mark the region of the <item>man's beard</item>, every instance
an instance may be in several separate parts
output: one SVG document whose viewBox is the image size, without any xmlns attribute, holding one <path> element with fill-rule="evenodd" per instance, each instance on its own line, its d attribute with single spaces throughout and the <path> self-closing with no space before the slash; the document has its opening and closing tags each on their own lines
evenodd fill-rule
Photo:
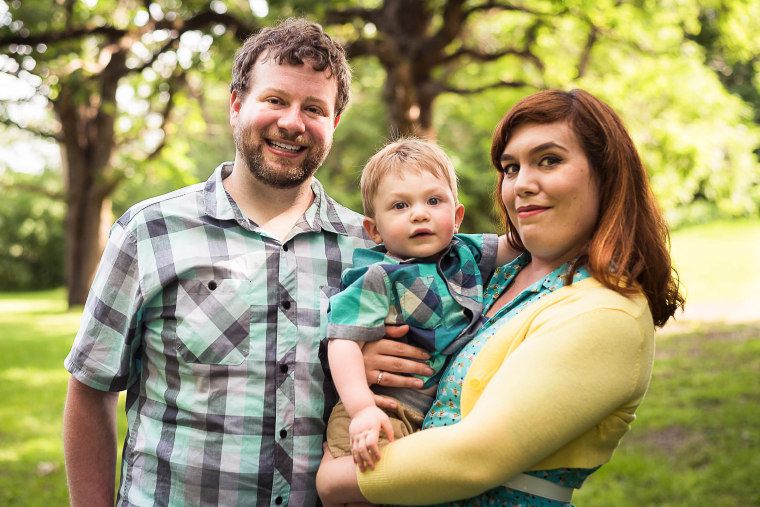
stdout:
<svg viewBox="0 0 760 507">
<path fill-rule="evenodd" d="M 263 152 L 266 142 L 263 137 L 258 137 L 252 132 L 252 128 L 240 127 L 236 126 L 233 131 L 233 137 L 237 151 L 253 176 L 259 181 L 275 188 L 286 189 L 296 187 L 308 180 L 324 162 L 330 147 L 329 145 L 319 147 L 310 143 L 307 148 L 310 152 L 301 164 L 288 165 L 287 159 L 283 159 L 279 165 L 267 164 L 264 158 Z M 295 142 L 298 138 L 291 139 L 281 134 L 276 140 Z"/>
</svg>

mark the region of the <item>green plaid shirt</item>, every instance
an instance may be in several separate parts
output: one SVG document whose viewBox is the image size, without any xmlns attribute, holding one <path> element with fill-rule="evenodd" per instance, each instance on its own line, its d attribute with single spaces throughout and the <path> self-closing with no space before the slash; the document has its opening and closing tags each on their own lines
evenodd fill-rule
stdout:
<svg viewBox="0 0 760 507">
<path fill-rule="evenodd" d="M 243 215 L 221 184 L 233 169 L 230 163 L 220 165 L 208 181 L 135 205 L 115 223 L 86 304 L 81 327 L 64 365 L 76 379 L 98 390 L 127 391 L 128 434 L 125 442 L 118 505 L 316 505 L 315 475 L 321 458 L 325 423 L 336 397 L 330 377 L 324 372 L 326 316 L 329 296 L 338 290 L 342 271 L 351 266 L 353 249 L 371 244 L 362 231 L 362 217 L 331 200 L 316 179 L 311 186 L 316 198 L 283 244 L 269 236 Z"/>
<path fill-rule="evenodd" d="M 426 387 L 435 386 L 448 356 L 456 352 L 476 333 L 482 322 L 484 284 L 495 268 L 498 240 L 495 234 L 473 235 L 456 234 L 448 246 L 438 257 L 436 262 L 421 262 L 417 259 L 398 260 L 387 255 L 383 245 L 370 249 L 357 249 L 354 254 L 354 267 L 343 274 L 341 292 L 330 299 L 327 334 L 331 338 L 339 338 L 364 342 L 377 340 L 385 336 L 385 324 L 407 324 L 411 327 L 403 341 L 425 349 L 432 354 L 428 363 L 436 374 L 424 378 Z M 396 388 L 386 391 L 373 385 L 378 393 L 389 394 L 418 409 L 413 389 L 407 394 Z"/>
</svg>

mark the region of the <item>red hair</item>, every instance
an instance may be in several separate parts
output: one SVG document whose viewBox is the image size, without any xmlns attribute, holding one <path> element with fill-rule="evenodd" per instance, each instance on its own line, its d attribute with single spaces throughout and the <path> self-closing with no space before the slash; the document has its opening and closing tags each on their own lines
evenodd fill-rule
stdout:
<svg viewBox="0 0 760 507">
<path fill-rule="evenodd" d="M 599 215 L 593 235 L 579 264 L 585 262 L 594 277 L 611 289 L 628 296 L 642 290 L 648 301 L 655 325 L 662 326 L 684 304 L 677 273 L 671 263 L 669 233 L 667 225 L 649 184 L 647 173 L 631 138 L 620 117 L 607 104 L 585 91 L 577 89 L 569 92 L 558 90 L 542 91 L 525 98 L 514 105 L 499 123 L 494 134 L 491 149 L 491 162 L 499 173 L 497 187 L 498 197 L 504 177 L 500 159 L 515 129 L 526 124 L 542 124 L 565 122 L 571 127 L 588 160 L 599 188 Z M 511 222 L 501 199 L 497 198 L 504 226 L 509 234 L 510 245 L 521 251 L 526 250 L 515 227 Z"/>
</svg>

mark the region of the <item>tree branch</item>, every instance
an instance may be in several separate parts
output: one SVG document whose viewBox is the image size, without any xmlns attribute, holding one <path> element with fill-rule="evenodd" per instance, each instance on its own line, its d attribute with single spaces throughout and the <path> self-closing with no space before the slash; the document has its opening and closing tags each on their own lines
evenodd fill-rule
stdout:
<svg viewBox="0 0 760 507">
<path fill-rule="evenodd" d="M 598 38 L 599 31 L 596 26 L 592 24 L 587 39 L 586 43 L 579 59 L 578 68 L 576 79 L 582 78 L 586 73 L 589 63 L 592 49 Z"/>
<path fill-rule="evenodd" d="M 24 183 L 14 182 L 10 184 L 3 182 L 0 185 L 0 189 L 26 192 L 47 197 L 54 200 L 64 201 L 66 197 L 65 193 L 61 191 L 53 191 L 45 189 L 43 186 Z"/>
<path fill-rule="evenodd" d="M 57 133 L 43 130 L 28 126 L 23 126 L 15 121 L 7 117 L 0 117 L 0 123 L 1 123 L 7 126 L 14 127 L 32 134 L 39 137 L 57 142 L 62 142 L 62 137 L 60 133 Z"/>
<path fill-rule="evenodd" d="M 372 9 L 356 7 L 350 7 L 342 10 L 328 10 L 325 14 L 325 24 L 330 25 L 351 23 L 357 18 L 362 19 L 363 21 L 372 23 L 377 25 L 377 18 L 379 14 L 379 9 Z"/>
<path fill-rule="evenodd" d="M 522 87 L 539 88 L 532 84 L 522 81 L 500 81 L 491 84 L 469 89 L 451 87 L 446 85 L 441 87 L 441 92 L 453 93 L 463 95 L 472 95 L 481 93 L 488 90 L 502 88 L 524 88 Z"/>
<path fill-rule="evenodd" d="M 6 47 L 13 44 L 24 45 L 50 44 L 63 41 L 98 35 L 104 35 L 111 41 L 117 40 L 129 33 L 125 30 L 119 29 L 110 26 L 79 28 L 53 32 L 46 32 L 24 36 L 16 34 L 0 38 L 0 47 Z"/>
</svg>

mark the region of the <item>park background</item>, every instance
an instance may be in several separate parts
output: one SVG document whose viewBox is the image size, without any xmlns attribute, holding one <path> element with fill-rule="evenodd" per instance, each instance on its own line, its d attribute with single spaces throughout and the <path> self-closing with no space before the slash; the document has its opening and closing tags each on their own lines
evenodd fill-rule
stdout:
<svg viewBox="0 0 760 507">
<path fill-rule="evenodd" d="M 655 371 L 649 394 L 611 463 L 592 476 L 574 498 L 577 506 L 640 505 L 760 505 L 760 429 L 760 39 L 756 31 L 760 2 L 749 0 L 569 0 L 477 1 L 433 0 L 279 1 L 249 0 L 0 0 L 0 351 L 0 505 L 66 505 L 67 499 L 61 439 L 61 417 L 68 374 L 61 366 L 77 328 L 83 301 L 111 223 L 136 201 L 206 179 L 220 162 L 235 157 L 228 120 L 230 68 L 234 51 L 246 35 L 285 16 L 303 15 L 323 25 L 329 34 L 346 45 L 354 72 L 351 101 L 337 130 L 332 152 L 317 175 L 332 196 L 356 211 L 362 208 L 357 182 L 363 163 L 386 141 L 401 133 L 436 138 L 455 162 L 466 209 L 464 232 L 498 231 L 492 204 L 494 176 L 488 157 L 492 129 L 511 104 L 536 90 L 584 88 L 608 102 L 624 118 L 647 166 L 654 190 L 671 226 L 674 258 L 687 294 L 687 309 L 658 333 Z M 121 415 L 120 439 L 126 429 Z"/>
</svg>

